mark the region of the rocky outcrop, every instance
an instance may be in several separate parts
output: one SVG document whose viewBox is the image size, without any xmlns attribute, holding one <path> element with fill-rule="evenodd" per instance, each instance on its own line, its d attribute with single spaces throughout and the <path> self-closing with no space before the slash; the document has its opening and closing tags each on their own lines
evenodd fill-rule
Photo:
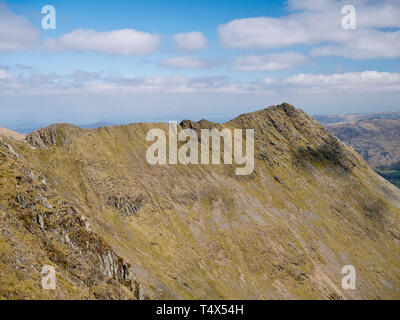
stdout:
<svg viewBox="0 0 400 320">
<path fill-rule="evenodd" d="M 18 154 L 9 143 L 5 142 L 0 136 L 0 146 L 3 146 L 5 148 L 8 153 L 17 158 L 19 158 L 19 155 Z"/>
<path fill-rule="evenodd" d="M 31 234 L 35 236 L 38 242 L 34 245 L 42 247 L 44 252 L 49 256 L 50 263 L 58 267 L 61 272 L 66 273 L 72 285 L 79 286 L 83 285 L 90 290 L 93 288 L 93 297 L 100 298 L 146 299 L 150 297 L 145 294 L 129 262 L 121 257 L 100 237 L 93 231 L 88 219 L 83 213 L 72 204 L 66 200 L 55 190 L 48 186 L 42 174 L 24 164 L 16 163 L 12 164 L 12 158 L 8 156 L 3 158 L 1 166 L 3 176 L 0 179 L 0 185 L 9 185 L 9 191 L 16 185 L 18 190 L 16 194 L 5 194 L 3 189 L 0 193 L 0 197 L 2 209 L 8 211 L 11 217 L 18 219 Z M 8 178 L 4 179 L 5 174 Z"/>
<path fill-rule="evenodd" d="M 146 203 L 146 199 L 144 195 L 142 194 L 137 195 L 139 196 L 134 197 L 128 196 L 130 195 L 122 196 L 109 196 L 107 203 L 108 205 L 113 207 L 125 215 L 128 216 L 136 214 L 145 204 Z"/>
<path fill-rule="evenodd" d="M 45 128 L 37 130 L 31 133 L 26 136 L 26 140 L 31 146 L 39 148 L 45 149 L 52 146 L 65 146 L 69 144 L 77 137 L 86 132 L 86 130 L 73 125 L 67 124 L 55 124 Z"/>
</svg>

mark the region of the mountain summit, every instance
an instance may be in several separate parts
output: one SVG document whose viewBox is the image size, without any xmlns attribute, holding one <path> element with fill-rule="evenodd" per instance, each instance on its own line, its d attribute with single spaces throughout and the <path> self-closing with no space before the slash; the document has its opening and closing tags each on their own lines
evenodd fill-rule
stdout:
<svg viewBox="0 0 400 320">
<path fill-rule="evenodd" d="M 400 298 L 400 191 L 375 173 L 360 156 L 303 111 L 286 103 L 243 115 L 223 124 L 216 124 L 203 120 L 199 122 L 183 121 L 178 128 L 254 129 L 255 168 L 250 176 L 235 176 L 235 165 L 149 165 L 145 156 L 150 143 L 145 140 L 149 129 L 159 128 L 168 133 L 168 125 L 144 123 L 93 129 L 82 129 L 69 125 L 54 125 L 27 135 L 25 142 L 4 138 L 0 145 L 0 274 L 0 298 L 61 298 L 204 299 L 367 299 Z M 40 273 L 44 264 L 54 266 L 57 274 L 57 290 L 41 290 Z M 357 274 L 355 290 L 343 289 L 342 284 L 342 267 L 353 265 Z"/>
</svg>

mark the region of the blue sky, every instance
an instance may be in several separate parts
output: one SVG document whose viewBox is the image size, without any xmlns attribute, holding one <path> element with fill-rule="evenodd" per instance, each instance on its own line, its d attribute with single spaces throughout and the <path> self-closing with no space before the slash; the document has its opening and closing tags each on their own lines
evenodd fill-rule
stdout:
<svg viewBox="0 0 400 320">
<path fill-rule="evenodd" d="M 56 122 L 70 122 L 81 124 L 99 122 L 125 123 L 143 121 L 161 121 L 205 118 L 217 121 L 227 120 L 237 115 L 286 101 L 312 114 L 355 113 L 400 110 L 400 3 L 394 0 L 380 1 L 357 0 L 351 1 L 330 0 L 248 1 L 237 0 L 201 1 L 52 1 L 25 1 L 0 1 L 0 107 L 2 111 L 0 125 L 15 129 L 23 127 L 33 128 Z M 52 5 L 56 10 L 56 30 L 44 30 L 41 25 L 44 15 L 40 12 L 44 5 Z M 341 25 L 344 15 L 341 11 L 344 5 L 351 5 L 355 8 L 356 30 L 344 30 Z"/>
</svg>

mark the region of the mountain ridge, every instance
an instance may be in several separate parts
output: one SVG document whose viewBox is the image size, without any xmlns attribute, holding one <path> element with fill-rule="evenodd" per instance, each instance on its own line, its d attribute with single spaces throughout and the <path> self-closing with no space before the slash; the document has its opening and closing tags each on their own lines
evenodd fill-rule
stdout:
<svg viewBox="0 0 400 320">
<path fill-rule="evenodd" d="M 400 233 L 400 191 L 376 174 L 360 156 L 302 111 L 286 103 L 241 116 L 218 126 L 229 129 L 255 129 L 255 169 L 251 175 L 238 177 L 234 173 L 235 165 L 150 165 L 145 161 L 146 133 L 154 127 L 167 131 L 169 125 L 143 123 L 86 130 L 62 125 L 45 129 L 27 136 L 30 143 L 6 140 L 18 156 L 13 155 L 1 144 L 1 164 L 8 173 L 0 176 L 0 211 L 10 218 L 5 222 L 17 237 L 26 237 L 23 228 L 35 230 L 29 237 L 40 238 L 44 245 L 40 252 L 45 257 L 53 257 L 51 248 L 56 245 L 59 258 L 50 260 L 65 279 L 57 293 L 45 293 L 52 297 L 184 299 L 310 299 L 398 298 L 400 294 L 400 264 L 398 260 Z M 77 255 L 83 266 L 78 274 L 74 274 L 73 263 L 66 257 L 81 247 L 85 224 L 79 220 L 80 213 L 84 216 L 96 238 L 100 238 L 119 258 L 111 258 L 111 264 L 104 264 L 104 254 L 94 255 L 93 264 L 89 263 L 91 255 Z M 344 290 L 341 286 L 341 268 L 349 263 L 357 268 L 357 290 Z M 54 230 L 52 220 L 53 210 L 66 219 L 76 221 L 69 230 L 62 224 Z M 27 289 L 14 292 L 14 296 L 40 294 L 39 282 L 33 282 Z M 104 268 L 105 265 L 120 265 L 113 261 L 122 261 L 129 266 L 128 283 L 118 268 Z M 179 128 L 192 127 L 196 129 L 213 125 L 209 122 L 184 121 Z M 4 281 L 4 275 L 0 275 L 0 295 L 10 292 L 10 280 Z M 22 193 L 34 209 L 33 216 L 20 205 Z M 9 272 L 15 282 L 34 271 Z M 29 192 L 31 175 L 24 168 L 34 173 L 35 188 Z M 81 295 L 67 287 L 83 287 L 85 294 Z M 69 211 L 61 203 L 68 203 L 78 214 Z M 32 246 L 32 260 L 40 256 Z M 43 180 L 55 192 L 45 191 Z M 7 265 L 6 257 L 0 255 L 0 263 Z M 8 246 L 7 240 L 0 238 L 0 245 Z"/>
</svg>

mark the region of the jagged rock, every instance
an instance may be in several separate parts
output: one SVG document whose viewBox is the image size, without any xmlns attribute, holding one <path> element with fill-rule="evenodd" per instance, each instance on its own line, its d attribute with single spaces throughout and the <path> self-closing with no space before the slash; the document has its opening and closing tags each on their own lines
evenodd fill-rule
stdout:
<svg viewBox="0 0 400 320">
<path fill-rule="evenodd" d="M 37 221 L 39 225 L 42 230 L 45 230 L 45 226 L 43 218 L 41 215 L 38 215 L 37 217 Z"/>
<path fill-rule="evenodd" d="M 47 149 L 48 147 L 60 145 L 61 146 L 65 146 L 69 144 L 76 138 L 87 131 L 76 126 L 68 124 L 55 124 L 48 127 L 35 131 L 31 133 L 26 136 L 26 140 L 31 146 L 36 148 Z"/>
<path fill-rule="evenodd" d="M 80 220 L 86 231 L 90 233 L 91 232 L 92 232 L 91 226 L 89 222 L 88 222 L 86 217 L 82 215 L 80 216 Z"/>
<path fill-rule="evenodd" d="M 104 274 L 113 279 L 116 275 L 118 270 L 116 261 L 116 257 L 114 253 L 111 251 L 109 251 L 102 255 L 101 256 L 101 267 L 100 267 Z"/>
<path fill-rule="evenodd" d="M 210 129 L 208 130 L 215 129 L 220 129 L 223 127 L 219 124 L 217 124 L 204 119 L 201 120 L 197 122 L 195 122 L 191 120 L 184 120 L 180 122 L 179 126 L 183 129 L 194 129 L 196 132 L 198 137 L 198 141 L 201 142 L 201 129 Z"/>
<path fill-rule="evenodd" d="M 33 182 L 35 180 L 35 176 L 33 172 L 30 171 L 29 170 L 27 175 L 31 182 Z"/>
<path fill-rule="evenodd" d="M 21 193 L 15 196 L 16 201 L 20 206 L 20 208 L 25 209 L 27 206 L 27 196 L 25 194 L 21 194 Z"/>
<path fill-rule="evenodd" d="M 53 205 L 51 205 L 47 198 L 46 198 L 42 196 L 38 196 L 38 202 L 44 207 L 48 209 L 54 209 Z"/>
<path fill-rule="evenodd" d="M 4 141 L 0 136 L 0 147 L 1 145 L 3 146 L 7 149 L 9 153 L 17 158 L 19 158 L 19 154 L 15 151 L 11 145 L 5 142 Z"/>
<path fill-rule="evenodd" d="M 134 198 L 133 198 L 129 196 L 109 196 L 107 203 L 108 205 L 113 207 L 127 216 L 136 214 L 145 204 L 146 202 L 145 197 L 141 194 Z"/>
</svg>

